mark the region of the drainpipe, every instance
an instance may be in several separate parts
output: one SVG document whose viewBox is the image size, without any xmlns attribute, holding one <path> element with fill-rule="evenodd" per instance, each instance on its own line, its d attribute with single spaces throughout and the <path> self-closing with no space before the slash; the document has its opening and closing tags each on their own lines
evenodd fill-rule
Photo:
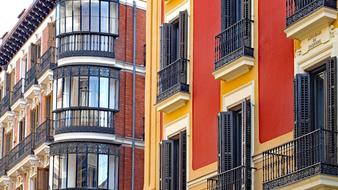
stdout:
<svg viewBox="0 0 338 190">
<path fill-rule="evenodd" d="M 131 190 L 134 190 L 135 172 L 135 126 L 136 106 L 136 62 L 136 3 L 137 2 L 133 1 L 133 74 L 132 93 L 132 173 Z"/>
</svg>

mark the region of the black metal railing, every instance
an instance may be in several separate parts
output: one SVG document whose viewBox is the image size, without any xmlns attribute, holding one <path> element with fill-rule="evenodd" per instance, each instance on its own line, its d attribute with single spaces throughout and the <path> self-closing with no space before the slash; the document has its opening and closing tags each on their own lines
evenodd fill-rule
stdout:
<svg viewBox="0 0 338 190">
<path fill-rule="evenodd" d="M 216 70 L 230 62 L 235 60 L 243 56 L 248 56 L 253 57 L 252 34 L 252 25 L 253 21 L 248 19 L 243 19 L 227 28 L 215 37 L 215 68 Z"/>
<path fill-rule="evenodd" d="M 53 139 L 53 132 L 52 121 L 48 119 L 40 125 L 35 129 L 35 147 L 39 147 L 41 145 L 46 142 L 51 142 Z"/>
<path fill-rule="evenodd" d="M 27 91 L 32 85 L 37 84 L 36 73 L 37 64 L 33 64 L 35 65 L 32 65 L 30 69 L 26 72 L 25 77 L 25 91 Z"/>
<path fill-rule="evenodd" d="M 11 104 L 12 105 L 21 98 L 23 98 L 24 86 L 25 79 L 24 81 L 24 79 L 20 79 L 15 85 L 13 88 L 13 93 L 12 97 Z"/>
<path fill-rule="evenodd" d="M 2 99 L 0 103 L 0 116 L 3 116 L 6 112 L 11 110 L 10 105 L 11 107 L 11 94 L 12 94 L 11 92 L 7 92 L 7 96 L 6 94 Z"/>
<path fill-rule="evenodd" d="M 41 57 L 41 62 L 37 67 L 37 73 L 36 78 L 40 78 L 48 69 L 52 69 L 56 68 L 57 64 L 56 57 L 56 48 L 54 47 L 50 47 Z"/>
<path fill-rule="evenodd" d="M 161 69 L 158 73 L 158 91 L 157 102 L 159 102 L 169 97 L 178 92 L 189 92 L 189 86 L 187 83 L 187 65 L 188 61 L 187 59 L 183 59 L 181 58 Z"/>
<path fill-rule="evenodd" d="M 217 175 L 208 179 L 207 182 L 207 190 L 250 190 L 251 188 L 251 167 L 240 166 L 235 168 Z"/>
<path fill-rule="evenodd" d="M 335 132 L 322 129 L 318 129 L 308 134 L 297 138 L 292 141 L 274 148 L 263 153 L 263 177 L 264 181 L 263 185 L 264 189 L 273 189 L 277 187 L 293 183 L 315 175 L 319 173 L 338 176 L 338 157 L 337 153 L 338 145 L 337 147 L 338 133 Z"/>
<path fill-rule="evenodd" d="M 313 13 L 315 11 L 322 7 L 326 7 L 330 8 L 337 9 L 337 1 L 335 0 L 286 0 L 286 25 L 289 26 L 298 21 Z"/>
<path fill-rule="evenodd" d="M 8 163 L 8 167 L 11 168 L 17 164 L 23 159 L 27 156 L 31 154 L 34 154 L 34 133 L 33 133 L 29 135 L 16 145 L 13 149 L 9 151 L 7 155 Z"/>
<path fill-rule="evenodd" d="M 1 158 L 0 161 L 0 177 L 7 174 L 6 173 L 6 172 L 8 168 L 7 161 L 7 156 L 5 156 Z"/>
<path fill-rule="evenodd" d="M 101 109 L 87 108 L 73 108 L 58 110 L 54 112 L 54 118 L 55 118 L 54 122 L 55 132 L 56 134 L 70 132 L 92 132 L 109 133 L 114 134 L 114 111 L 106 109 Z"/>
<path fill-rule="evenodd" d="M 95 56 L 104 57 L 115 58 L 114 45 L 115 47 L 115 39 L 116 37 L 110 34 L 99 33 L 85 32 L 77 32 L 65 34 L 58 36 L 57 44 L 58 50 L 58 58 L 61 58 L 75 56 Z"/>
</svg>

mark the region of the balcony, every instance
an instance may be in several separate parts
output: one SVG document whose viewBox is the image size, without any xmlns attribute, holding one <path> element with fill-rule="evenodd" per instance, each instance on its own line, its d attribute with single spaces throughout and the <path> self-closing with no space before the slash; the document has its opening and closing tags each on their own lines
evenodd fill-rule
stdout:
<svg viewBox="0 0 338 190">
<path fill-rule="evenodd" d="M 32 106 L 33 109 L 37 103 L 36 103 L 39 99 L 40 92 L 41 90 L 37 82 L 37 81 L 36 77 L 38 64 L 34 64 L 27 72 L 25 76 L 25 89 L 24 98 L 30 102 Z"/>
<path fill-rule="evenodd" d="M 158 89 L 157 104 L 158 102 L 157 109 L 158 111 L 162 111 L 168 113 L 172 112 L 181 107 L 185 105 L 190 98 L 189 91 L 189 86 L 187 83 L 187 66 L 188 60 L 184 59 L 179 59 L 162 69 L 158 73 Z"/>
<path fill-rule="evenodd" d="M 116 36 L 114 35 L 102 33 L 92 32 L 73 32 L 59 35 L 57 40 L 58 54 L 58 59 L 69 57 L 78 56 L 94 56 L 111 58 L 115 58 L 114 45 Z"/>
<path fill-rule="evenodd" d="M 57 65 L 56 56 L 56 48 L 54 47 L 50 47 L 41 57 L 41 62 L 37 67 L 37 73 L 36 77 L 40 85 L 46 96 L 50 94 L 52 91 L 53 71 L 54 67 L 55 69 Z"/>
<path fill-rule="evenodd" d="M 10 102 L 11 98 L 11 93 L 9 92 L 6 93 L 8 94 L 4 96 L 1 101 L 0 106 L 0 123 L 5 122 L 9 120 L 9 118 L 13 118 L 14 115 L 13 114 L 11 111 L 10 104 L 11 106 Z"/>
<path fill-rule="evenodd" d="M 25 81 L 24 79 L 20 79 L 15 85 L 13 88 L 13 93 L 11 101 L 11 110 L 17 112 L 24 109 L 26 105 L 26 102 L 23 95 L 24 93 L 24 85 Z"/>
<path fill-rule="evenodd" d="M 278 188 L 293 189 L 297 188 L 301 189 L 305 189 L 305 184 L 307 189 L 315 189 L 326 186 L 333 186 L 338 189 L 338 183 L 336 182 L 338 178 L 338 155 L 337 153 L 338 133 L 322 129 L 318 129 L 310 133 L 295 139 L 292 141 L 274 148 L 263 153 L 263 180 L 264 178 L 263 187 L 265 189 L 273 189 Z"/>
<path fill-rule="evenodd" d="M 244 166 L 240 166 L 235 168 L 217 175 L 208 179 L 207 182 L 207 190 L 224 190 L 228 189 L 235 190 L 250 190 L 251 188 L 251 168 L 249 168 Z"/>
<path fill-rule="evenodd" d="M 54 118 L 55 134 L 67 133 L 74 132 L 86 132 L 103 133 L 114 134 L 115 130 L 114 129 L 114 112 L 113 110 L 98 108 L 92 108 L 84 107 L 82 108 L 70 108 L 58 110 L 54 112 Z"/>
<path fill-rule="evenodd" d="M 53 131 L 52 124 L 51 120 L 47 119 L 47 120 L 38 126 L 35 130 L 35 147 L 37 148 L 46 143 L 53 141 Z"/>
<path fill-rule="evenodd" d="M 286 28 L 285 32 L 289 38 L 298 39 L 300 40 L 305 39 L 308 34 L 315 30 L 324 26 L 330 26 L 328 25 L 337 19 L 337 0 L 286 0 Z"/>
<path fill-rule="evenodd" d="M 32 133 L 25 138 L 11 150 L 8 152 L 7 157 L 7 162 L 8 170 L 7 175 L 10 176 L 16 172 L 20 168 L 24 167 L 28 167 L 35 163 L 37 159 L 34 155 L 34 142 L 35 138 L 34 133 Z"/>
<path fill-rule="evenodd" d="M 223 32 L 216 36 L 215 57 L 215 70 L 213 73 L 215 79 L 220 80 L 229 81 L 249 71 L 254 64 L 254 50 L 252 44 L 252 27 L 253 21 L 247 19 L 243 19 L 224 30 Z"/>
</svg>

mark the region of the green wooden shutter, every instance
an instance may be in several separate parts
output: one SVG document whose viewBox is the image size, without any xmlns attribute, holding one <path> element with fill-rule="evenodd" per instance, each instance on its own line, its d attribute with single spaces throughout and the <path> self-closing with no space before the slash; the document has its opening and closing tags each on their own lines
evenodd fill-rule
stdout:
<svg viewBox="0 0 338 190">
<path fill-rule="evenodd" d="M 167 140 L 163 141 L 162 141 L 160 145 L 160 155 L 161 163 L 160 184 L 161 190 L 172 190 L 173 186 L 173 162 L 172 156 L 173 158 L 173 141 Z"/>
<path fill-rule="evenodd" d="M 233 148 L 233 124 L 234 126 L 233 117 L 233 112 L 221 112 L 218 117 L 219 123 L 218 143 L 219 155 L 219 173 L 221 173 L 231 169 L 234 167 L 233 161 L 234 157 Z"/>
<path fill-rule="evenodd" d="M 187 11 L 181 11 L 179 14 L 179 58 L 187 59 L 187 46 L 188 28 L 188 15 Z"/>
<path fill-rule="evenodd" d="M 187 164 L 186 166 L 187 158 L 187 136 L 186 131 L 184 131 L 179 134 L 179 190 L 185 190 L 186 188 L 186 174 Z"/>
<path fill-rule="evenodd" d="M 312 131 L 311 120 L 311 107 L 310 92 L 311 94 L 310 85 L 310 78 L 309 74 L 297 74 L 294 81 L 294 115 L 295 113 L 294 120 L 295 129 L 294 132 L 295 138 L 306 134 Z"/>
</svg>

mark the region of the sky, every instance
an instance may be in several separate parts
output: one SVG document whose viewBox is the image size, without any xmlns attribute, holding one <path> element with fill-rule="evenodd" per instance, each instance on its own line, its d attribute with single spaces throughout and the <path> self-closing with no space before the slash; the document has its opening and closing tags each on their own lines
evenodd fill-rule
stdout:
<svg viewBox="0 0 338 190">
<path fill-rule="evenodd" d="M 34 0 L 0 0 L 0 37 L 2 37 L 4 33 L 11 30 L 15 25 L 18 20 L 18 16 L 22 11 L 22 10 L 26 8 L 26 10 L 29 6 L 33 1 Z"/>
</svg>

